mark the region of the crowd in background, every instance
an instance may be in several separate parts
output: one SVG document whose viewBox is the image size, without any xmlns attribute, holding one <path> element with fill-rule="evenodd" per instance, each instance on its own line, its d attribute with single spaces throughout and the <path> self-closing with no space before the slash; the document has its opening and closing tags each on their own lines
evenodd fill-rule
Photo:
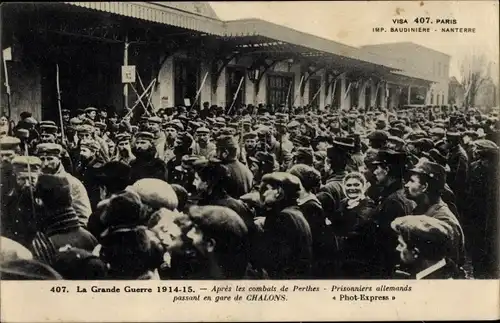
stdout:
<svg viewBox="0 0 500 323">
<path fill-rule="evenodd" d="M 19 122 L 14 125 L 5 117 L 0 118 L 1 190 L 1 246 L 0 271 L 3 279 L 397 279 L 498 278 L 498 163 L 500 122 L 496 111 L 486 114 L 473 108 L 461 109 L 446 106 L 404 107 L 393 111 L 377 108 L 343 110 L 329 106 L 323 108 L 252 105 L 237 107 L 229 116 L 224 109 L 205 102 L 201 107 L 168 107 L 153 111 L 132 111 L 120 117 L 116 112 L 92 107 L 75 111 L 61 110 L 61 120 L 37 120 L 28 112 L 21 113 Z"/>
</svg>

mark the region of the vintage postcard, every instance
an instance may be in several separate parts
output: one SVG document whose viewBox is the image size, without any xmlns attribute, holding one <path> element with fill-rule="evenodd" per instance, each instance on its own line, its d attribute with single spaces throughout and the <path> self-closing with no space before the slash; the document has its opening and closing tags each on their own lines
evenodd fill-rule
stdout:
<svg viewBox="0 0 500 323">
<path fill-rule="evenodd" d="M 500 276 L 498 227 L 500 130 L 499 85 L 499 1 L 310 1 L 228 2 L 14 2 L 1 4 L 0 167 L 0 229 L 1 320 L 8 322 L 100 322 L 193 321 L 451 320 L 500 318 Z"/>
</svg>

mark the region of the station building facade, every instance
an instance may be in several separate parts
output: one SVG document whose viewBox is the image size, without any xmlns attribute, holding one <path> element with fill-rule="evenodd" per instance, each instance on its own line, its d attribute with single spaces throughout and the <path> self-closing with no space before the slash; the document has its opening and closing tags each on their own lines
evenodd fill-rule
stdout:
<svg viewBox="0 0 500 323">
<path fill-rule="evenodd" d="M 59 98 L 63 108 L 71 110 L 92 106 L 111 109 L 120 113 L 135 106 L 143 92 L 155 108 L 207 102 L 211 105 L 227 106 L 245 104 L 265 104 L 297 106 L 312 105 L 322 108 L 328 105 L 341 109 L 355 107 L 364 108 L 381 106 L 391 109 L 408 104 L 441 104 L 438 100 L 433 103 L 432 94 L 440 91 L 440 80 L 428 73 L 428 65 L 416 68 L 414 64 L 374 47 L 357 48 L 257 19 L 221 21 L 207 2 L 62 2 L 58 3 L 9 3 L 2 6 L 2 49 L 11 48 L 12 58 L 6 62 L 10 88 L 10 98 L 8 102 L 6 86 L 2 87 L 2 112 L 16 119 L 21 111 L 30 111 L 39 119 L 57 119 Z M 121 71 L 123 65 L 136 65 L 136 81 L 123 85 Z M 447 86 L 441 97 L 447 103 Z"/>
</svg>

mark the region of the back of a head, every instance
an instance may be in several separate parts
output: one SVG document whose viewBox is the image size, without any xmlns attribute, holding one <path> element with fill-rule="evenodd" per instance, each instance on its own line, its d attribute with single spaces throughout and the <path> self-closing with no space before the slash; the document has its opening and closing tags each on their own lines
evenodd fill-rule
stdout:
<svg viewBox="0 0 500 323">
<path fill-rule="evenodd" d="M 248 230 L 242 218 L 234 211 L 226 207 L 218 206 L 204 206 L 200 207 L 192 207 L 189 211 L 190 218 L 200 229 L 203 232 L 204 238 L 215 240 L 215 252 L 218 257 L 218 261 L 223 267 L 229 278 L 241 278 L 244 274 L 247 264 L 248 240 Z"/>
<path fill-rule="evenodd" d="M 0 264 L 0 275 L 3 280 L 63 280 L 62 276 L 49 266 L 41 262 L 34 260 L 20 259 L 6 262 Z"/>
<path fill-rule="evenodd" d="M 303 164 L 297 164 L 292 167 L 289 172 L 299 178 L 304 188 L 307 192 L 314 192 L 321 187 L 321 174 L 317 170 L 310 166 Z"/>
<path fill-rule="evenodd" d="M 141 198 L 142 202 L 147 205 L 154 209 L 158 209 L 164 207 L 170 210 L 176 209 L 178 205 L 178 199 L 176 194 L 171 185 L 168 183 L 159 179 L 147 178 L 136 181 L 131 187 Z"/>
<path fill-rule="evenodd" d="M 72 203 L 71 191 L 69 182 L 67 178 L 62 176 L 56 175 L 43 174 L 38 177 L 36 188 L 36 195 L 41 199 L 43 203 L 45 208 L 53 210 L 71 207 Z"/>
<path fill-rule="evenodd" d="M 185 208 L 189 198 L 189 195 L 187 191 L 182 185 L 176 184 L 171 184 L 172 188 L 176 194 L 177 195 L 178 203 L 177 209 L 183 211 Z"/>
</svg>

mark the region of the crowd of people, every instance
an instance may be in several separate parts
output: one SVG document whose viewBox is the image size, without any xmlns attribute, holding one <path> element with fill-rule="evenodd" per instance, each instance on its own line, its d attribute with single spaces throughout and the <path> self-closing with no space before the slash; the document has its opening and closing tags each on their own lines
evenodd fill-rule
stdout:
<svg viewBox="0 0 500 323">
<path fill-rule="evenodd" d="M 0 118 L 1 190 L 1 248 L 0 271 L 3 279 L 411 279 L 436 279 L 497 278 L 499 274 L 497 251 L 498 164 L 500 123 L 497 112 L 484 113 L 474 108 L 462 109 L 447 106 L 402 107 L 393 111 L 377 108 L 343 110 L 329 106 L 321 108 L 250 105 L 239 107 L 229 116 L 224 109 L 205 102 L 201 107 L 171 107 L 120 116 L 115 112 L 91 107 L 75 111 L 61 110 L 61 120 L 36 120 L 29 111 L 21 113 L 19 122 L 10 126 L 7 117 Z"/>
</svg>

